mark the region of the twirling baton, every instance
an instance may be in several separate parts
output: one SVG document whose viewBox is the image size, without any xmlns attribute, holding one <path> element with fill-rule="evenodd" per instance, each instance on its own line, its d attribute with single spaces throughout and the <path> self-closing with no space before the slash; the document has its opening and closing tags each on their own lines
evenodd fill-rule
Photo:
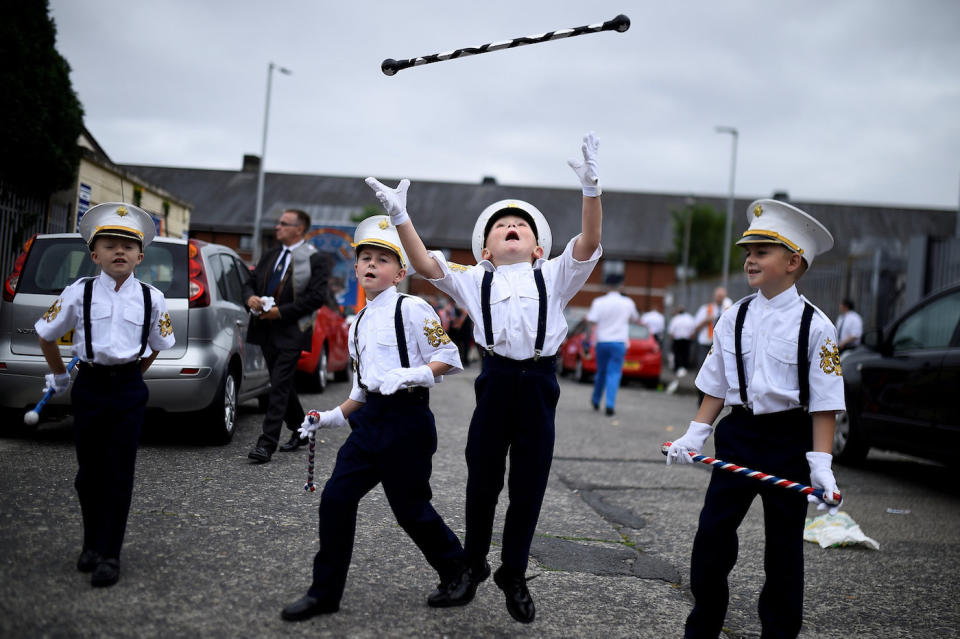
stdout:
<svg viewBox="0 0 960 639">
<path fill-rule="evenodd" d="M 314 429 L 309 438 L 308 458 L 307 481 L 303 490 L 310 492 L 315 492 L 316 488 L 313 481 L 314 477 L 314 468 L 315 450 L 316 432 Z M 319 422 L 320 418 L 319 412 L 315 410 L 311 410 L 307 414 L 306 418 L 311 424 L 315 424 Z"/>
<path fill-rule="evenodd" d="M 704 455 L 687 452 L 693 461 L 741 475 L 806 495 L 812 495 L 830 506 L 838 506 L 842 501 L 842 494 L 837 492 L 827 495 L 823 489 L 816 488 L 781 478 Z M 661 452 L 666 456 L 672 442 L 664 442 L 661 447 Z"/>
<path fill-rule="evenodd" d="M 26 425 L 34 425 L 38 423 L 40 413 L 47 402 L 54 395 L 54 390 L 50 388 L 32 410 L 24 414 L 23 420 Z M 78 357 L 74 356 L 67 365 L 66 368 L 67 373 L 69 373 L 78 361 Z"/>
<path fill-rule="evenodd" d="M 535 35 L 515 38 L 511 40 L 489 43 L 473 47 L 467 47 L 444 53 L 440 53 L 402 60 L 386 59 L 381 63 L 381 71 L 388 76 L 394 76 L 398 71 L 408 68 L 458 58 L 543 42 L 604 31 L 616 31 L 622 33 L 628 30 L 630 26 L 630 19 L 621 13 L 613 19 L 602 23 L 558 30 Z"/>
</svg>

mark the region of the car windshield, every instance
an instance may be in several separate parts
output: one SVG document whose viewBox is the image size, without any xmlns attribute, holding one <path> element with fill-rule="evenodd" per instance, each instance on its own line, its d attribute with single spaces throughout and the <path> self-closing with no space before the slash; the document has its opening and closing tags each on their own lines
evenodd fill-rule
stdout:
<svg viewBox="0 0 960 639">
<path fill-rule="evenodd" d="M 650 333 L 648 328 L 646 326 L 632 323 L 629 326 L 629 339 L 646 339 L 650 337 Z"/>
<path fill-rule="evenodd" d="M 24 267 L 17 289 L 17 293 L 59 295 L 63 288 L 80 278 L 98 275 L 99 269 L 92 261 L 86 246 L 79 237 L 37 237 Z M 168 298 L 188 297 L 187 248 L 184 244 L 157 242 L 147 246 L 143 260 L 134 273 L 137 278 L 156 287 Z"/>
</svg>

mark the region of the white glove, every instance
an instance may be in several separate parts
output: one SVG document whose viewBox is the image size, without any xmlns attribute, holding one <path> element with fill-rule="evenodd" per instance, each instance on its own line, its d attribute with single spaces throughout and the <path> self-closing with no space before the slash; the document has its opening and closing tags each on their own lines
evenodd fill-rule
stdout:
<svg viewBox="0 0 960 639">
<path fill-rule="evenodd" d="M 599 142 L 592 130 L 583 139 L 582 148 L 583 162 L 576 160 L 568 160 L 568 164 L 576 173 L 581 181 L 583 195 L 593 197 L 600 196 L 602 191 L 599 181 L 597 155 Z"/>
<path fill-rule="evenodd" d="M 832 455 L 828 453 L 811 451 L 805 454 L 810 468 L 811 485 L 815 488 L 823 489 L 825 493 L 839 492 L 835 478 L 831 469 Z M 818 504 L 817 510 L 829 510 L 829 515 L 836 515 L 843 502 L 835 506 L 829 505 L 813 495 L 807 495 L 808 502 Z"/>
<path fill-rule="evenodd" d="M 71 379 L 69 372 L 58 374 L 50 373 L 45 375 L 45 385 L 42 391 L 45 393 L 50 390 L 52 390 L 54 395 L 60 394 L 68 389 Z"/>
<path fill-rule="evenodd" d="M 375 191 L 375 195 L 391 219 L 395 227 L 410 220 L 406 208 L 407 191 L 410 185 L 410 179 L 402 179 L 396 189 L 391 189 L 372 177 L 368 177 L 365 181 L 368 186 Z"/>
<path fill-rule="evenodd" d="M 379 392 L 384 395 L 390 395 L 395 393 L 398 389 L 420 386 L 429 388 L 433 386 L 435 382 L 434 373 L 427 364 L 422 366 L 410 368 L 396 368 L 389 371 L 384 375 L 384 381 L 381 383 Z"/>
<path fill-rule="evenodd" d="M 687 431 L 683 436 L 673 441 L 667 453 L 666 460 L 666 464 L 669 465 L 673 462 L 684 464 L 691 464 L 695 463 L 691 458 L 688 453 L 693 452 L 697 453 L 701 452 L 707 439 L 713 431 L 713 426 L 701 422 L 691 421 Z"/>
<path fill-rule="evenodd" d="M 330 410 L 317 413 L 317 411 L 311 411 L 307 415 L 304 421 L 298 430 L 298 433 L 301 438 L 312 436 L 319 428 L 328 428 L 346 426 L 348 423 L 339 406 Z"/>
</svg>

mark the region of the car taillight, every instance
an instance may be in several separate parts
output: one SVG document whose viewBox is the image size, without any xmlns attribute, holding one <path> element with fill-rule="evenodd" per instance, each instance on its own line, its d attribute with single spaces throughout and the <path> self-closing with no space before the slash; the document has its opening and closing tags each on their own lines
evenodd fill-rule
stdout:
<svg viewBox="0 0 960 639">
<path fill-rule="evenodd" d="M 198 245 L 194 240 L 190 240 L 188 248 L 189 293 L 189 308 L 208 307 L 210 303 L 210 297 L 208 287 L 208 281 Z"/>
<path fill-rule="evenodd" d="M 3 289 L 3 299 L 8 302 L 13 301 L 17 288 L 22 269 L 28 252 L 36 236 L 36 233 L 24 243 L 23 251 L 16 259 L 13 270 L 5 282 Z"/>
</svg>

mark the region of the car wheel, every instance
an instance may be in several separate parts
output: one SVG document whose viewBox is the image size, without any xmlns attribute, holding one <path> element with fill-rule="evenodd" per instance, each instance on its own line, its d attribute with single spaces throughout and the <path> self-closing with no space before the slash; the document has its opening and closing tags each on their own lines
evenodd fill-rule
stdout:
<svg viewBox="0 0 960 639">
<path fill-rule="evenodd" d="M 656 390 L 660 385 L 661 381 L 659 377 L 654 378 L 643 378 L 642 383 L 646 388 Z"/>
<path fill-rule="evenodd" d="M 582 358 L 578 357 L 576 361 L 574 372 L 574 378 L 578 383 L 585 384 L 590 382 L 589 374 L 584 371 L 582 362 Z"/>
<path fill-rule="evenodd" d="M 833 454 L 839 462 L 852 465 L 861 462 L 866 458 L 869 448 L 860 432 L 855 418 L 847 411 L 837 412 L 834 435 Z"/>
<path fill-rule="evenodd" d="M 313 391 L 317 393 L 322 393 L 326 390 L 328 383 L 328 356 L 326 343 L 322 348 L 320 356 L 318 360 L 317 366 L 314 372 L 311 386 Z"/>
<path fill-rule="evenodd" d="M 236 428 L 238 409 L 238 386 L 235 372 L 228 371 L 224 377 L 220 388 L 210 405 L 201 415 L 202 424 L 209 429 L 209 436 L 215 443 L 225 444 L 231 441 Z"/>
</svg>

